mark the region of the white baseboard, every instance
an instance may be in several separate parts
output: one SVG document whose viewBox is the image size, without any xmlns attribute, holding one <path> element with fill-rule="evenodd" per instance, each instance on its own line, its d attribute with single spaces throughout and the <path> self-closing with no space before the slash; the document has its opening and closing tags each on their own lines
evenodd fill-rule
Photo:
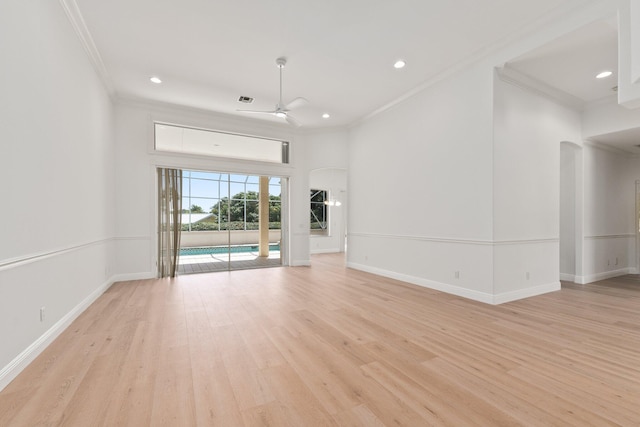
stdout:
<svg viewBox="0 0 640 427">
<path fill-rule="evenodd" d="M 140 273 L 121 274 L 113 276 L 111 280 L 114 282 L 128 281 L 139 280 L 154 279 L 157 277 L 154 273 L 148 272 L 144 272 Z"/>
<path fill-rule="evenodd" d="M 556 291 L 561 289 L 560 282 L 556 282 L 515 291 L 494 295 L 444 283 L 376 268 L 356 263 L 348 262 L 347 267 L 398 280 L 424 287 L 459 296 L 487 304 L 496 305 L 508 302 Z"/>
<path fill-rule="evenodd" d="M 522 299 L 536 296 L 560 290 L 561 286 L 560 281 L 532 287 L 514 291 L 498 294 L 493 296 L 493 304 L 501 304 Z"/>
<path fill-rule="evenodd" d="M 303 266 L 311 266 L 311 261 L 309 260 L 292 260 L 290 266 L 294 267 Z"/>
<path fill-rule="evenodd" d="M 403 274 L 351 262 L 347 262 L 347 267 L 381 276 L 390 278 L 428 288 L 459 296 L 488 304 L 495 304 L 492 295 L 487 293 L 472 290 L 465 288 L 431 280 Z"/>
<path fill-rule="evenodd" d="M 338 248 L 329 248 L 327 249 L 311 249 L 310 253 L 313 254 L 322 254 L 335 253 L 339 253 L 342 251 Z"/>
<path fill-rule="evenodd" d="M 586 284 L 621 276 L 629 274 L 637 274 L 637 268 L 628 267 L 626 268 L 604 272 L 589 275 L 580 277 L 578 283 L 582 284 Z"/>
<path fill-rule="evenodd" d="M 572 282 L 576 282 L 577 275 L 570 274 L 560 273 L 559 278 L 560 280 L 565 281 Z"/>
<path fill-rule="evenodd" d="M 0 392 L 14 379 L 39 355 L 81 314 L 114 283 L 113 277 L 105 282 L 57 322 L 34 342 L 23 351 L 7 365 L 0 370 Z"/>
</svg>

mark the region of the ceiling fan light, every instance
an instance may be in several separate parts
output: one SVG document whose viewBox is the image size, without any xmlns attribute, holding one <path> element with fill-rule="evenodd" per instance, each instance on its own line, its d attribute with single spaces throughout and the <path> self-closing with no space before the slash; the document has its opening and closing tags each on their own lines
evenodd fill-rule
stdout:
<svg viewBox="0 0 640 427">
<path fill-rule="evenodd" d="M 279 111 L 275 113 L 275 116 L 281 118 L 286 118 L 287 116 L 285 112 Z"/>
<path fill-rule="evenodd" d="M 403 60 L 397 60 L 394 64 L 394 68 L 399 69 L 404 68 L 406 64 L 407 63 Z"/>
</svg>

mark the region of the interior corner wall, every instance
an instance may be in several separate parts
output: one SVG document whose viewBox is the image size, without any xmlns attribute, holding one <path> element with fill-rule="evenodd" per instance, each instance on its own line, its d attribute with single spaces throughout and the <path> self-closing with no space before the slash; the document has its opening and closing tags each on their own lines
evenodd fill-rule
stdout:
<svg viewBox="0 0 640 427">
<path fill-rule="evenodd" d="M 582 276 L 583 268 L 582 264 L 583 256 L 583 188 L 583 148 L 575 144 L 563 141 L 560 145 L 560 221 L 559 225 L 560 279 L 576 283 L 576 278 Z"/>
<path fill-rule="evenodd" d="M 7 0 L 0 7 L 0 55 L 3 64 L 0 70 L 0 132 L 3 138 L 0 148 L 0 177 L 3 204 L 0 213 L 0 319 L 0 390 L 4 387 L 78 315 L 110 285 L 114 269 L 115 189 L 114 184 L 114 119 L 112 102 L 59 2 Z"/>
<path fill-rule="evenodd" d="M 586 145 L 584 150 L 585 186 L 584 196 L 585 210 L 584 276 L 580 278 L 580 283 L 588 283 L 622 275 L 637 272 L 637 257 L 635 244 L 636 240 L 635 185 L 636 180 L 640 180 L 640 159 L 613 152 L 591 145 Z"/>
<path fill-rule="evenodd" d="M 574 153 L 574 148 L 565 143 L 561 143 L 560 164 L 560 243 L 560 275 L 575 277 L 576 273 L 575 231 L 576 203 L 576 159 Z"/>
<path fill-rule="evenodd" d="M 492 230 L 492 68 L 483 63 L 473 65 L 434 84 L 392 108 L 372 117 L 351 129 L 349 147 L 348 266 L 482 301 L 491 302 L 493 277 Z"/>
<path fill-rule="evenodd" d="M 562 141 L 580 141 L 580 113 L 543 96 L 495 77 L 494 134 L 494 249 L 495 298 L 500 302 L 551 291 L 559 289 L 559 235 L 560 147 Z"/>
<path fill-rule="evenodd" d="M 289 193 L 288 208 L 289 218 L 288 237 L 288 265 L 309 265 L 308 171 L 306 165 L 306 148 L 289 127 L 269 125 L 262 121 L 244 120 L 197 110 L 165 105 L 121 100 L 116 107 L 116 155 L 118 170 L 116 182 L 117 194 L 117 208 L 116 219 L 118 280 L 156 277 L 157 238 L 156 233 L 156 167 L 163 167 L 287 177 Z M 286 165 L 271 163 L 155 152 L 153 146 L 153 125 L 155 121 L 193 127 L 285 140 L 290 142 L 290 163 Z"/>
</svg>

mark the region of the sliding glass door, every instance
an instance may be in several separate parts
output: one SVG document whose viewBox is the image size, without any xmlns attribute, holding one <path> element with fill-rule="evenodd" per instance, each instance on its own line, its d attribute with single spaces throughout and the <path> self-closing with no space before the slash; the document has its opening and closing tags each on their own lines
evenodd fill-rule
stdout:
<svg viewBox="0 0 640 427">
<path fill-rule="evenodd" d="M 280 177 L 183 170 L 183 179 L 179 273 L 184 274 L 277 266 L 281 265 L 282 235 L 281 223 L 282 219 L 282 181 Z"/>
</svg>

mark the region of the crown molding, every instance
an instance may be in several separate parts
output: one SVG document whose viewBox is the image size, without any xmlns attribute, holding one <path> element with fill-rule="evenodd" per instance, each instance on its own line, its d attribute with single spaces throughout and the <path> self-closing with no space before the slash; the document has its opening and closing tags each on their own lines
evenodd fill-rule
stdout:
<svg viewBox="0 0 640 427">
<path fill-rule="evenodd" d="M 501 68 L 496 68 L 496 74 L 500 80 L 537 94 L 554 102 L 558 103 L 575 110 L 582 111 L 586 105 L 584 101 L 568 93 L 558 89 L 528 75 L 518 71 L 506 64 Z"/>
<path fill-rule="evenodd" d="M 618 102 L 618 97 L 616 93 L 606 96 L 602 98 L 587 102 L 584 107 L 583 112 L 590 109 L 597 108 L 607 106 L 616 106 L 620 107 L 621 106 Z"/>
<path fill-rule="evenodd" d="M 75 0 L 58 0 L 68 18 L 88 56 L 92 64 L 110 97 L 114 98 L 116 94 L 115 87 L 111 78 L 106 68 L 99 52 L 87 27 L 83 17 L 79 9 Z"/>
<path fill-rule="evenodd" d="M 636 154 L 605 144 L 591 138 L 583 140 L 583 145 L 596 149 L 597 149 L 617 155 L 629 158 L 635 158 L 640 157 Z"/>
</svg>

